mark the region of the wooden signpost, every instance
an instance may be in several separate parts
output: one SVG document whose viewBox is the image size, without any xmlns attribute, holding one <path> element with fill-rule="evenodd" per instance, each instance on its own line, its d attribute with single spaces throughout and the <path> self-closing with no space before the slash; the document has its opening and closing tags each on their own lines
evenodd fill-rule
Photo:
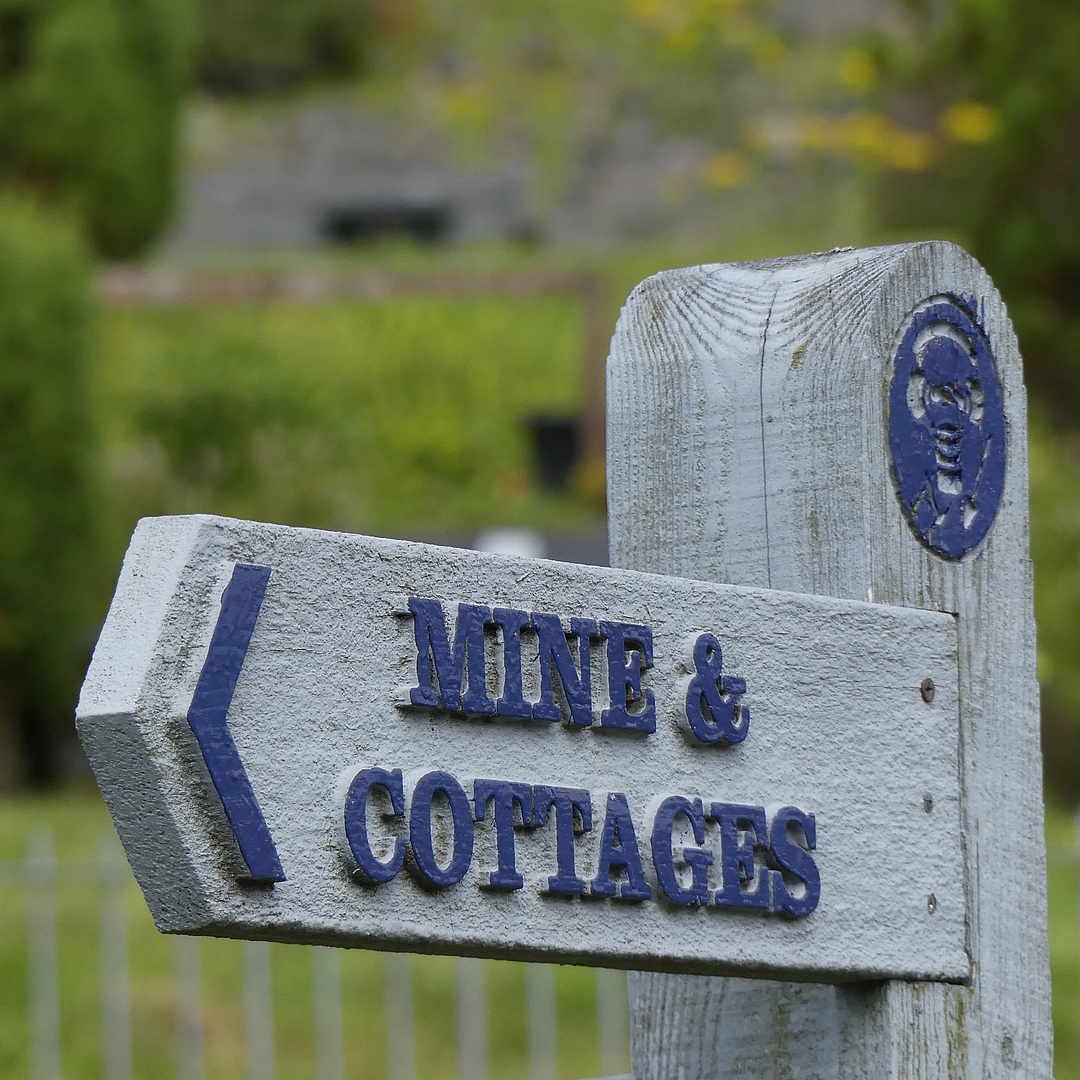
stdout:
<svg viewBox="0 0 1080 1080">
<path fill-rule="evenodd" d="M 77 726 L 139 882 L 161 930 L 637 968 L 632 990 L 634 1072 L 640 1078 L 1050 1076 L 1044 866 L 1027 531 L 1023 392 L 1015 343 L 999 299 L 980 268 L 954 246 L 930 244 L 671 272 L 643 282 L 626 304 L 609 358 L 609 490 L 613 561 L 626 569 L 586 567 L 201 516 L 144 520 L 137 529 L 80 701 Z"/>
</svg>

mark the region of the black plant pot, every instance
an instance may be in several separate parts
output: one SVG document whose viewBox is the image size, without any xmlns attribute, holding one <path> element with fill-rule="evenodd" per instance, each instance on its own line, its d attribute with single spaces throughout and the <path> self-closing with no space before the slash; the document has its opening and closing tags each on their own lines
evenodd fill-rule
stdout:
<svg viewBox="0 0 1080 1080">
<path fill-rule="evenodd" d="M 576 418 L 537 416 L 529 419 L 527 424 L 532 436 L 535 469 L 540 486 L 548 490 L 557 491 L 565 488 L 578 461 L 580 449 L 580 421 Z"/>
</svg>

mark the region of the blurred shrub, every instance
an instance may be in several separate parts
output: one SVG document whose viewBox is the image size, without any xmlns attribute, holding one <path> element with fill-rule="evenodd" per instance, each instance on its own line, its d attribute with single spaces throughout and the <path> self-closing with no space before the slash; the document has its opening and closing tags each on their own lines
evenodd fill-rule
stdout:
<svg viewBox="0 0 1080 1080">
<path fill-rule="evenodd" d="M 558 528 L 597 520 L 580 495 L 543 493 L 530 481 L 531 455 L 523 420 L 540 412 L 573 413 L 580 390 L 581 311 L 574 299 L 477 297 L 446 299 L 420 296 L 373 304 L 336 303 L 316 308 L 277 304 L 239 308 L 145 309 L 109 312 L 105 323 L 108 335 L 97 377 L 115 533 L 111 542 L 121 550 L 135 519 L 142 514 L 205 511 L 309 526 L 404 534 L 466 533 L 481 526 L 534 524 Z"/>
<path fill-rule="evenodd" d="M 947 10 L 930 4 L 912 6 L 925 22 L 909 48 L 888 53 L 887 93 L 893 110 L 933 130 L 936 151 L 924 175 L 880 174 L 877 186 L 877 215 L 884 225 L 907 232 L 945 233 L 961 241 L 988 269 L 1008 304 L 1024 356 L 1026 380 L 1035 405 L 1031 436 L 1032 551 L 1035 565 L 1045 772 L 1052 791 L 1080 803 L 1080 502 L 1080 90 L 1080 9 L 1073 0 L 959 0 Z"/>
<path fill-rule="evenodd" d="M 277 356 L 267 344 L 241 327 L 229 327 L 221 336 L 197 334 L 166 346 L 169 367 L 189 373 L 185 384 L 145 400 L 134 410 L 134 427 L 143 437 L 161 447 L 169 473 L 182 484 L 211 489 L 224 496 L 236 495 L 258 482 L 262 465 L 261 454 L 267 440 L 282 441 L 304 426 L 316 427 L 321 418 L 311 414 L 303 388 L 280 373 Z"/>
<path fill-rule="evenodd" d="M 90 585 L 96 568 L 94 505 L 88 477 L 90 446 L 87 373 L 92 325 L 91 269 L 88 257 L 76 232 L 26 199 L 0 194 L 0 734 L 7 781 L 48 779 L 57 769 L 56 750 L 73 737 L 72 707 L 88 653 L 89 635 L 86 623 Z"/>
<path fill-rule="evenodd" d="M 931 171 L 920 177 L 883 174 L 878 199 L 879 217 L 890 227 L 923 232 L 944 230 L 960 239 L 987 268 L 1006 298 L 1023 347 L 1028 384 L 1057 422 L 1076 427 L 1080 397 L 1080 107 L 1080 7 L 1072 0 L 959 0 L 935 30 L 930 9 L 941 6 L 926 4 L 926 23 L 910 52 L 893 54 L 891 84 L 894 108 L 936 126 L 939 146 Z"/>
<path fill-rule="evenodd" d="M 86 222 L 88 234 L 99 254 L 114 258 L 131 256 L 146 246 L 166 223 L 173 199 L 178 111 L 186 83 L 187 32 L 183 0 L 0 0 L 0 177 L 9 184 L 67 204 Z"/>
<path fill-rule="evenodd" d="M 196 68 L 201 87 L 218 94 L 249 95 L 274 91 L 300 83 L 351 76 L 361 71 L 367 53 L 372 22 L 365 0 L 197 0 Z"/>
<path fill-rule="evenodd" d="M 1035 565 L 1035 594 L 1038 631 L 1038 665 L 1042 696 L 1044 765 L 1046 777 L 1054 791 L 1075 805 L 1080 802 L 1080 722 L 1080 651 L 1077 647 L 1080 628 L 1080 435 L 1053 432 L 1037 413 L 1032 418 L 1030 445 L 1032 554 Z"/>
</svg>

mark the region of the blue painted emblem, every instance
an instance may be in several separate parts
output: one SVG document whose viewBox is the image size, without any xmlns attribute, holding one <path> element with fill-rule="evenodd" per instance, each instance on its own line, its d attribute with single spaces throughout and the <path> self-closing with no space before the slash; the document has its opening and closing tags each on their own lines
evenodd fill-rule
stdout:
<svg viewBox="0 0 1080 1080">
<path fill-rule="evenodd" d="M 1006 435 L 1001 389 L 987 337 L 972 311 L 962 301 L 949 297 L 936 297 L 917 308 L 906 326 L 895 357 L 889 396 L 889 434 L 893 468 L 901 503 L 914 530 L 932 550 L 949 559 L 959 559 L 983 540 L 993 523 L 1001 501 L 1005 475 Z"/>
</svg>

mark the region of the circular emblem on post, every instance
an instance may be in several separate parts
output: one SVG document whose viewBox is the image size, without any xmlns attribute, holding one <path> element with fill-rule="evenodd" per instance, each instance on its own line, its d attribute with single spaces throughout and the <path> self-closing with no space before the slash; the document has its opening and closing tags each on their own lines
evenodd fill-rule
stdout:
<svg viewBox="0 0 1080 1080">
<path fill-rule="evenodd" d="M 895 356 L 889 395 L 889 433 L 893 468 L 901 503 L 914 530 L 932 550 L 947 558 L 958 559 L 979 544 L 989 531 L 1000 505 L 1005 475 L 1005 423 L 1001 389 L 986 334 L 969 308 L 951 297 L 935 297 L 916 307 L 905 328 Z"/>
</svg>

